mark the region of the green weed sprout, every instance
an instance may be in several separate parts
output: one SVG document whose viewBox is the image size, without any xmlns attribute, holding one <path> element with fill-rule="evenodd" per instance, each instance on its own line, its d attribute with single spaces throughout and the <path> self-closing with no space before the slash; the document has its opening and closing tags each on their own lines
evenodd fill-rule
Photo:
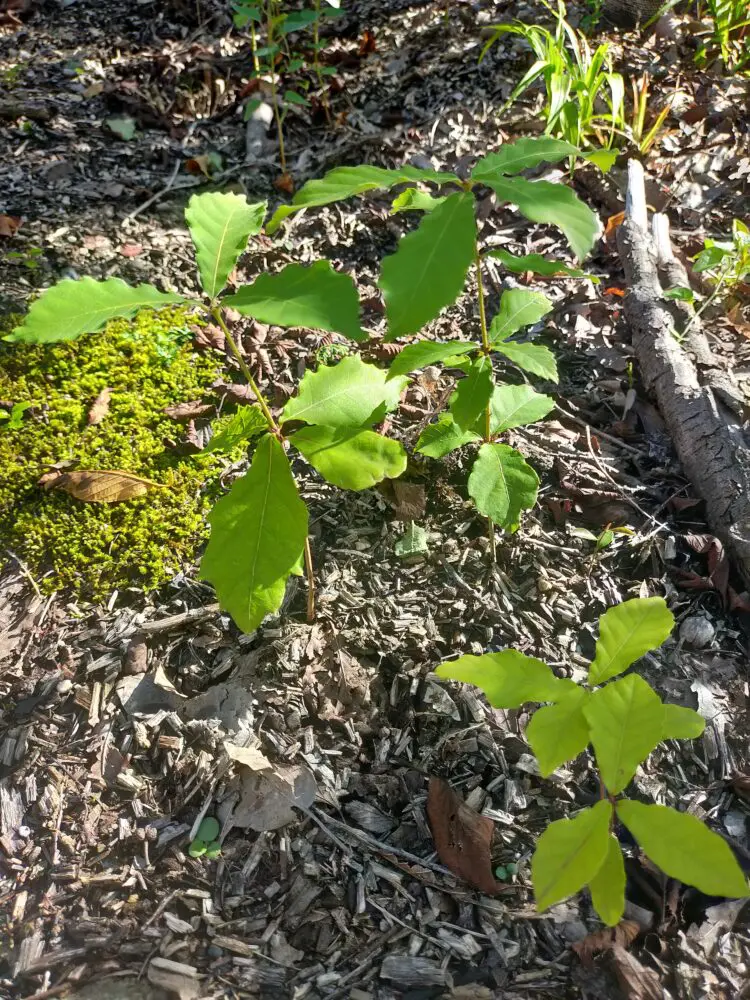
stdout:
<svg viewBox="0 0 750 1000">
<path fill-rule="evenodd" d="M 221 847 L 218 838 L 220 831 L 219 822 L 213 817 L 205 817 L 200 825 L 196 836 L 191 842 L 188 849 L 189 856 L 196 859 L 202 857 L 213 861 L 220 855 Z"/>
</svg>

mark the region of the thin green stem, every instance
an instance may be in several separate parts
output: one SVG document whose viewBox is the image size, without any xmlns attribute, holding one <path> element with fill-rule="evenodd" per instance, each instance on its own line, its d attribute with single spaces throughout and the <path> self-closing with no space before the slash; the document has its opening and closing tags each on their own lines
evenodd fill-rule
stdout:
<svg viewBox="0 0 750 1000">
<path fill-rule="evenodd" d="M 325 84 L 321 70 L 319 54 L 319 29 L 321 14 L 321 0 L 315 0 L 315 7 L 316 19 L 314 23 L 313 30 L 314 60 L 314 71 L 316 75 L 321 95 L 321 100 L 328 124 L 331 125 L 331 116 L 327 96 L 325 90 Z"/>
<path fill-rule="evenodd" d="M 307 583 L 308 584 L 307 605 L 307 619 L 309 623 L 315 620 L 315 597 L 316 591 L 315 584 L 314 569 L 309 535 L 305 539 L 304 553 Z"/>
<path fill-rule="evenodd" d="M 260 75 L 260 65 L 259 58 L 257 54 L 258 45 L 257 42 L 257 36 L 255 22 L 251 20 L 251 47 L 253 68 L 256 75 Z"/>
<path fill-rule="evenodd" d="M 727 277 L 727 273 L 723 272 L 719 277 L 716 285 L 699 309 L 695 310 L 678 339 L 681 343 L 692 330 L 699 320 L 702 314 L 711 303 L 715 300 Z"/>
<path fill-rule="evenodd" d="M 240 351 L 236 342 L 232 336 L 218 306 L 211 308 L 211 316 L 217 323 L 225 336 L 225 340 L 255 396 L 271 432 L 277 436 L 281 435 L 280 427 L 274 418 L 265 399 Z"/>
<path fill-rule="evenodd" d="M 482 279 L 481 258 L 477 243 L 475 239 L 474 254 L 474 261 L 476 273 L 478 304 L 482 345 L 482 352 L 489 362 L 489 357 L 491 350 L 486 314 L 485 299 Z M 493 564 L 496 560 L 495 524 L 488 517 L 488 532 L 490 555 Z M 489 400 L 485 410 L 485 428 L 484 439 L 486 443 L 491 443 L 491 405 Z"/>
<path fill-rule="evenodd" d="M 282 173 L 286 174 L 287 170 L 282 118 L 279 103 L 274 53 L 270 51 L 269 56 L 270 83 L 274 117 L 276 122 L 279 145 L 279 156 Z M 274 0 L 269 0 L 267 8 L 267 45 L 269 49 L 273 50 L 274 38 L 274 23 L 276 11 L 276 6 Z"/>
</svg>

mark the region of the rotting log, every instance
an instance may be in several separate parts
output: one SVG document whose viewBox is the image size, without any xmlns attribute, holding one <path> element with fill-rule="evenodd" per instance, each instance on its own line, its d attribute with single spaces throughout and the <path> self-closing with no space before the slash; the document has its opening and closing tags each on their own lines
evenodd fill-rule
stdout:
<svg viewBox="0 0 750 1000">
<path fill-rule="evenodd" d="M 628 165 L 628 185 L 625 219 L 618 231 L 618 247 L 628 286 L 623 313 L 632 335 L 632 342 L 645 387 L 654 394 L 684 470 L 705 505 L 707 523 L 729 552 L 746 584 L 750 588 L 750 439 L 745 429 L 743 407 L 733 397 L 733 383 L 729 377 L 729 395 L 719 389 L 716 368 L 708 362 L 705 350 L 712 354 L 707 344 L 702 344 L 695 322 L 685 347 L 680 341 L 671 304 L 664 299 L 659 277 L 657 252 L 649 232 L 643 166 L 633 159 Z M 665 271 L 669 274 L 672 266 L 665 248 L 665 218 L 657 216 L 655 228 Z"/>
</svg>

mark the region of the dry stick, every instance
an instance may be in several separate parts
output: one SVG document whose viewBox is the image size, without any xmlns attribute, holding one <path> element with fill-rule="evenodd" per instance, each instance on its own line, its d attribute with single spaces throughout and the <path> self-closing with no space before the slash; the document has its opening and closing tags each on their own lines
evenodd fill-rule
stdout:
<svg viewBox="0 0 750 1000">
<path fill-rule="evenodd" d="M 476 272 L 480 326 L 482 341 L 482 352 L 489 362 L 490 352 L 490 346 L 486 316 L 485 303 L 481 269 L 481 258 L 475 237 L 474 250 L 474 261 Z M 495 528 L 492 519 L 487 517 L 488 531 L 491 563 L 495 564 L 496 560 Z M 485 441 L 490 444 L 491 438 L 491 402 L 488 401 L 485 412 Z"/>
</svg>

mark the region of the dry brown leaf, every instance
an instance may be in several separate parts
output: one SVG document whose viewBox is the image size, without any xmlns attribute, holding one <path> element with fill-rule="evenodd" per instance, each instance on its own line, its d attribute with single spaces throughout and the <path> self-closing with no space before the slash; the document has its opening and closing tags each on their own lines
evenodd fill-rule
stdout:
<svg viewBox="0 0 750 1000">
<path fill-rule="evenodd" d="M 108 387 L 104 387 L 96 398 L 89 411 L 87 419 L 90 426 L 94 426 L 100 424 L 109 411 L 109 405 L 111 398 L 111 389 Z"/>
<path fill-rule="evenodd" d="M 0 214 L 0 236 L 9 238 L 14 236 L 21 224 L 21 218 L 2 214 Z"/>
<path fill-rule="evenodd" d="M 460 878 L 481 891 L 492 895 L 508 890 L 509 887 L 497 882 L 492 872 L 491 859 L 491 850 L 494 828 L 493 822 L 465 804 L 448 783 L 433 776 L 429 782 L 427 805 L 427 812 L 438 855 L 443 864 Z"/>
<path fill-rule="evenodd" d="M 400 480 L 393 480 L 392 485 L 395 499 L 394 506 L 394 514 L 397 519 L 404 521 L 410 521 L 419 519 L 424 515 L 426 504 L 424 486 L 419 484 L 404 482 Z"/>
<path fill-rule="evenodd" d="M 234 809 L 232 820 L 235 826 L 252 829 L 258 832 L 276 830 L 297 820 L 293 807 L 308 809 L 315 801 L 317 790 L 315 779 L 308 769 L 300 765 L 276 766 L 271 770 L 259 771 L 240 766 L 239 794 L 240 798 Z"/>
<path fill-rule="evenodd" d="M 126 243 L 119 249 L 119 253 L 124 257 L 131 258 L 138 256 L 143 252 L 143 246 L 136 244 Z"/>
<path fill-rule="evenodd" d="M 627 1000 L 664 1000 L 664 993 L 656 973 L 644 967 L 634 956 L 619 945 L 615 945 L 611 950 L 613 963 L 618 980 Z"/>
<path fill-rule="evenodd" d="M 214 163 L 214 159 L 207 155 L 198 155 L 189 159 L 185 163 L 185 167 L 188 173 L 195 175 L 202 175 L 210 179 Z"/>
<path fill-rule="evenodd" d="M 584 964 L 589 964 L 597 953 L 610 950 L 616 946 L 627 948 L 638 935 L 641 927 L 635 921 L 623 920 L 614 927 L 607 927 L 589 934 L 580 941 L 573 944 L 572 948 Z"/>
<path fill-rule="evenodd" d="M 287 172 L 282 174 L 274 180 L 274 185 L 276 189 L 291 196 L 294 193 L 295 187 L 294 181 L 291 175 Z"/>
<path fill-rule="evenodd" d="M 217 326 L 213 324 L 207 324 L 204 326 L 197 326 L 193 327 L 193 338 L 196 346 L 204 348 L 212 348 L 221 351 L 225 350 L 225 337 L 223 331 Z"/>
<path fill-rule="evenodd" d="M 60 489 L 77 499 L 87 502 L 97 502 L 108 503 L 119 502 L 145 495 L 152 488 L 166 489 L 166 486 L 121 470 L 75 470 L 70 472 L 49 473 L 42 476 L 37 483 L 47 489 Z"/>
<path fill-rule="evenodd" d="M 165 407 L 163 412 L 169 417 L 176 420 L 191 420 L 197 417 L 204 416 L 213 411 L 214 407 L 210 404 L 206 404 L 199 400 L 193 400 Z"/>
<path fill-rule="evenodd" d="M 220 395 L 232 402 L 239 405 L 251 404 L 255 402 L 255 396 L 249 385 L 237 384 L 229 384 L 216 381 L 213 385 L 214 390 Z"/>
<path fill-rule="evenodd" d="M 256 748 L 239 746 L 226 740 L 223 745 L 228 757 L 232 760 L 255 772 L 273 770 L 273 765 L 260 750 Z"/>
</svg>

